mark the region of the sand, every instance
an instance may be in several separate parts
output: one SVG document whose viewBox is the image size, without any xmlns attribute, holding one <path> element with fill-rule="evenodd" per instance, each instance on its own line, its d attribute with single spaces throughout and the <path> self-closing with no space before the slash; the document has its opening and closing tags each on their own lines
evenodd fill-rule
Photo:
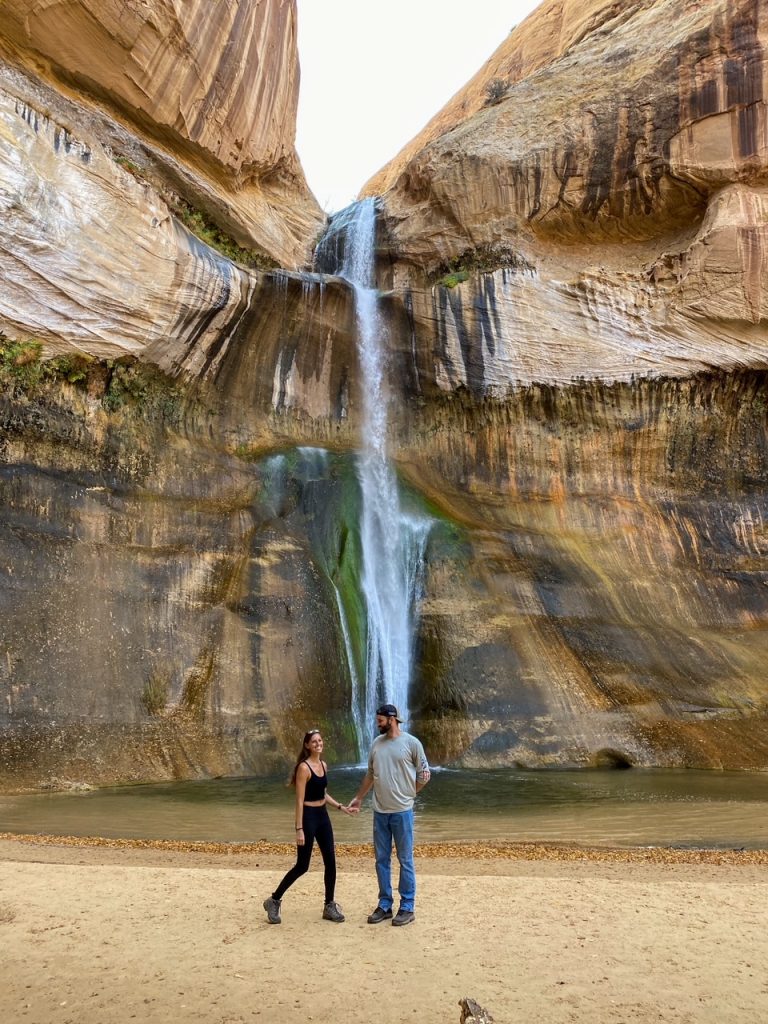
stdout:
<svg viewBox="0 0 768 1024">
<path fill-rule="evenodd" d="M 0 839 L 0 1021 L 16 1024 L 97 1024 L 180 1021 L 219 1024 L 266 1021 L 354 1024 L 361 1022 L 459 1024 L 459 998 L 469 995 L 489 1010 L 498 1024 L 628 1024 L 638 1022 L 693 1024 L 757 1024 L 768 1019 L 768 856 L 764 853 L 699 854 L 682 851 L 586 851 L 565 847 L 443 847 L 419 852 L 417 920 L 405 928 L 367 925 L 365 918 L 377 901 L 370 849 L 342 848 L 337 898 L 348 918 L 343 925 L 322 921 L 322 877 L 317 865 L 285 896 L 281 926 L 269 926 L 261 904 L 292 861 L 288 849 L 263 845 L 236 848 L 128 843 L 80 845 L 62 840 Z"/>
</svg>

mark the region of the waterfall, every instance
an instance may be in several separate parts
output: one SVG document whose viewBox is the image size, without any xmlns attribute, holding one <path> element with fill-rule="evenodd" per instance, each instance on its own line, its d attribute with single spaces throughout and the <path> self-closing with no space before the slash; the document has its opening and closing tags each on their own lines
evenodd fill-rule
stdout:
<svg viewBox="0 0 768 1024">
<path fill-rule="evenodd" d="M 363 563 L 361 584 L 367 611 L 367 639 L 365 687 L 356 686 L 358 707 L 351 709 L 361 755 L 365 753 L 375 733 L 374 718 L 376 707 L 383 702 L 395 703 L 406 722 L 409 714 L 409 687 L 412 671 L 415 628 L 414 615 L 423 580 L 424 553 L 431 522 L 425 517 L 406 513 L 401 506 L 397 477 L 387 454 L 387 438 L 389 398 L 386 377 L 385 334 L 375 284 L 375 249 L 376 215 L 375 200 L 367 199 L 352 205 L 339 216 L 343 219 L 343 256 L 339 261 L 339 237 L 335 241 L 337 273 L 351 284 L 355 298 L 362 397 L 362 448 L 357 458 L 357 470 L 362 500 L 360 531 Z"/>
</svg>

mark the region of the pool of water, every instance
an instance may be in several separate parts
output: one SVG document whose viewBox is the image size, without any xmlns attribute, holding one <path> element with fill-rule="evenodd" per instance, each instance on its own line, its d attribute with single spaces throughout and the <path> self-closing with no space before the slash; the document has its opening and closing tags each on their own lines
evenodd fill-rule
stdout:
<svg viewBox="0 0 768 1024">
<path fill-rule="evenodd" d="M 683 846 L 721 848 L 768 848 L 768 773 L 639 770 L 617 771 L 481 771 L 438 769 L 416 803 L 417 842 L 498 840 L 555 842 L 616 846 Z M 0 796 L 0 832 L 226 842 L 274 841 L 294 842 L 293 795 L 282 778 L 184 782 L 73 792 Z M 339 842 L 368 842 L 371 829 L 370 799 L 366 800 L 362 814 L 353 818 L 332 811 L 336 837 Z M 334 797 L 346 802 L 354 795 L 363 772 L 358 767 L 333 770 L 330 787 Z"/>
</svg>

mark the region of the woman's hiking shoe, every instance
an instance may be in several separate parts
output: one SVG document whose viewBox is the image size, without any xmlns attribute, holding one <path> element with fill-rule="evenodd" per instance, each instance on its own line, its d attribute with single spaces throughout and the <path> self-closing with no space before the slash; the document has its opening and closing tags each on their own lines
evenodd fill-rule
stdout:
<svg viewBox="0 0 768 1024">
<path fill-rule="evenodd" d="M 392 926 L 403 926 L 412 923 L 415 919 L 415 915 L 413 911 L 400 909 L 397 913 L 392 922 Z"/>
<path fill-rule="evenodd" d="M 345 917 L 337 903 L 333 902 L 325 903 L 325 905 L 322 916 L 322 919 L 340 923 L 345 921 Z"/>
<path fill-rule="evenodd" d="M 393 915 L 391 910 L 386 910 L 380 906 L 377 906 L 375 910 L 368 916 L 367 923 L 372 924 L 377 924 L 387 919 L 391 919 Z"/>
<path fill-rule="evenodd" d="M 281 900 L 276 900 L 270 896 L 264 901 L 263 905 L 264 909 L 267 913 L 269 923 L 274 924 L 281 924 L 281 919 L 280 913 L 281 907 Z"/>
</svg>

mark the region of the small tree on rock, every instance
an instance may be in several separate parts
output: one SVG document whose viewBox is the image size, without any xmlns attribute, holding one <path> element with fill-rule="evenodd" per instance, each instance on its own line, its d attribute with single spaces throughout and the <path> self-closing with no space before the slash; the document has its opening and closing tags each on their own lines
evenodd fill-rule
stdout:
<svg viewBox="0 0 768 1024">
<path fill-rule="evenodd" d="M 499 104 L 505 95 L 507 90 L 507 83 L 502 79 L 498 78 L 494 78 L 487 83 L 485 89 L 486 97 L 484 106 Z"/>
</svg>

